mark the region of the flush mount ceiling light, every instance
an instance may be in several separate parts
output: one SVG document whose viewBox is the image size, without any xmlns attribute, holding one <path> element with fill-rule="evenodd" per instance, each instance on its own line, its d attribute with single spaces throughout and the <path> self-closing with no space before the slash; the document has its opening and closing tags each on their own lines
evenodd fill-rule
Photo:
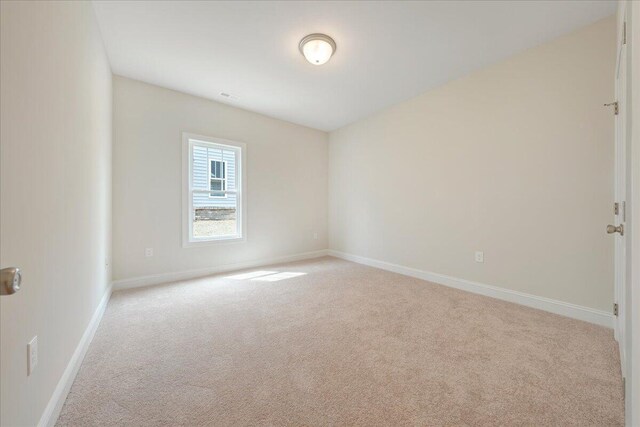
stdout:
<svg viewBox="0 0 640 427">
<path fill-rule="evenodd" d="M 332 38 L 324 34 L 315 33 L 306 36 L 299 42 L 299 49 L 310 64 L 317 65 L 322 65 L 328 61 L 336 50 L 336 43 Z"/>
</svg>

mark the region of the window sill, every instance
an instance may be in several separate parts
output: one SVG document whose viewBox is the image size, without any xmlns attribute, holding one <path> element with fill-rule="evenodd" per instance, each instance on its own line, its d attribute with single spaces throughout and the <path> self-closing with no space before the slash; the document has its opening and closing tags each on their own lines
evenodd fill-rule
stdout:
<svg viewBox="0 0 640 427">
<path fill-rule="evenodd" d="M 187 241 L 183 242 L 183 248 L 196 247 L 218 245 L 223 244 L 242 243 L 246 243 L 246 237 L 242 236 L 233 236 L 231 237 L 226 237 L 207 239 Z"/>
</svg>

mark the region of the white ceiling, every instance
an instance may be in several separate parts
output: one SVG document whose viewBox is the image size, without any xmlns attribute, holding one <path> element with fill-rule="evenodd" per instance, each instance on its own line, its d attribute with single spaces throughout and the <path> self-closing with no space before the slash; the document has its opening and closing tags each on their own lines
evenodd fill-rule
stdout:
<svg viewBox="0 0 640 427">
<path fill-rule="evenodd" d="M 172 89 L 208 98 L 295 123 L 327 131 L 335 129 L 479 68 L 615 13 L 616 1 L 573 1 L 472 1 L 392 2 L 266 1 L 244 2 L 140 1 L 94 1 L 99 23 L 114 73 Z M 338 49 L 330 62 L 322 66 L 308 64 L 298 50 L 298 42 L 303 36 L 315 32 L 326 33 L 335 39 Z M 221 92 L 231 93 L 236 99 L 223 98 Z"/>
</svg>

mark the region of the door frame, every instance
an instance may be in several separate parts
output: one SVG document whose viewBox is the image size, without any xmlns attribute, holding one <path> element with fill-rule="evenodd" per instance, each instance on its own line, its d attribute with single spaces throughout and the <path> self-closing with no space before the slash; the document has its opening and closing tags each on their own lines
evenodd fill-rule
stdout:
<svg viewBox="0 0 640 427">
<path fill-rule="evenodd" d="M 627 254 L 630 274 L 627 278 L 627 302 L 626 336 L 627 370 L 625 411 L 627 426 L 640 425 L 640 273 L 640 77 L 640 11 L 640 2 L 624 1 L 627 20 L 627 47 L 629 67 L 628 80 L 630 85 L 627 89 L 629 112 L 627 129 L 629 133 L 630 160 L 628 172 L 631 184 L 630 193 L 631 208 L 629 218 L 632 219 L 629 250 Z"/>
</svg>

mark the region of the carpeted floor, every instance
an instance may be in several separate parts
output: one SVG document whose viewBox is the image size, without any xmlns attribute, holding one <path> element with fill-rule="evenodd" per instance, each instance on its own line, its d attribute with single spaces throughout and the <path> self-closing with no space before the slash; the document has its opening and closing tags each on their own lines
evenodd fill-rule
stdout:
<svg viewBox="0 0 640 427">
<path fill-rule="evenodd" d="M 623 426 L 623 404 L 619 361 L 611 330 L 521 306 L 471 294 L 380 270 L 328 257 L 321 259 L 268 267 L 261 270 L 302 275 L 257 273 L 232 277 L 225 275 L 114 293 L 57 423 L 61 426 L 285 425 L 294 426 L 451 425 L 488 426 Z"/>
</svg>

